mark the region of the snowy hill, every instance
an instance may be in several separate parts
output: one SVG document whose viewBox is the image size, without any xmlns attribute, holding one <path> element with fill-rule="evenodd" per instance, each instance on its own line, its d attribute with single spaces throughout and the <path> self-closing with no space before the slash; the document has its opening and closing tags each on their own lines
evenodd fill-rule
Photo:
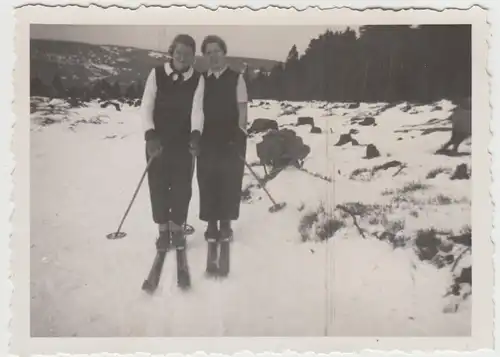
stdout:
<svg viewBox="0 0 500 357">
<path fill-rule="evenodd" d="M 123 85 L 129 85 L 134 82 L 145 80 L 151 68 L 166 61 L 168 56 L 164 53 L 136 48 L 111 45 L 98 45 L 74 42 L 32 39 L 30 43 L 30 69 L 31 77 L 37 76 L 46 84 L 51 83 L 56 72 L 60 75 L 65 86 L 82 86 L 99 79 L 106 79 L 112 82 L 118 81 Z M 244 63 L 248 64 L 250 70 L 257 70 L 263 68 L 270 71 L 277 62 L 272 60 L 232 57 L 228 57 L 228 64 L 239 71 L 244 67 Z M 205 70 L 207 65 L 202 57 L 198 56 L 196 60 L 195 68 L 199 70 Z"/>
<path fill-rule="evenodd" d="M 143 186 L 123 228 L 129 234 L 123 240 L 109 241 L 104 236 L 116 229 L 145 166 L 143 134 L 136 106 L 120 105 L 120 111 L 93 102 L 82 108 L 72 108 L 63 101 L 32 97 L 31 180 L 31 327 L 33 336 L 320 336 L 324 335 L 451 336 L 470 334 L 471 319 L 471 230 L 470 141 L 461 145 L 461 154 L 452 157 L 433 154 L 449 138 L 451 125 L 448 119 L 453 105 L 447 101 L 421 106 L 362 103 L 357 107 L 346 103 L 253 101 L 249 107 L 250 125 L 257 118 L 276 120 L 280 129 L 293 129 L 311 149 L 301 169 L 289 167 L 267 181 L 266 186 L 277 201 L 288 203 L 284 211 L 268 213 L 270 202 L 249 171 L 245 172 L 241 218 L 236 222 L 229 278 L 219 281 L 205 279 L 206 245 L 203 236 L 204 224 L 198 220 L 198 190 L 195 178 L 188 222 L 196 230 L 188 239 L 188 252 L 193 288 L 188 294 L 176 288 L 175 259 L 168 255 L 159 289 L 153 297 L 143 293 L 140 288 L 153 260 L 156 228 L 152 221 L 147 185 Z M 263 178 L 265 174 L 255 149 L 265 133 L 251 135 L 246 159 Z M 312 117 L 315 129 L 310 125 L 296 125 L 300 117 Z"/>
</svg>

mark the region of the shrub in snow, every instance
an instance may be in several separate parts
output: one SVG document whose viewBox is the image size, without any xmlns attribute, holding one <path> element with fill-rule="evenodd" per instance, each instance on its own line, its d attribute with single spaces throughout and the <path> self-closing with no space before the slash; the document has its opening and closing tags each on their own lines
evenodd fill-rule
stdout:
<svg viewBox="0 0 500 357">
<path fill-rule="evenodd" d="M 408 112 L 412 107 L 409 103 L 405 103 L 401 106 L 400 110 L 403 112 Z"/>
<path fill-rule="evenodd" d="M 400 190 L 397 191 L 403 194 L 404 194 L 421 190 L 424 190 L 429 188 L 429 185 L 423 184 L 419 182 L 410 182 L 406 184 L 405 184 L 403 188 Z"/>
<path fill-rule="evenodd" d="M 462 302 L 467 300 L 472 294 L 472 269 L 470 265 L 461 269 L 459 273 L 454 273 L 453 276 L 452 283 L 449 288 L 445 296 L 450 296 L 451 300 L 443 310 L 444 313 L 454 313 L 458 311 Z"/>
<path fill-rule="evenodd" d="M 302 241 L 313 241 L 319 239 L 320 241 L 324 241 L 334 236 L 337 231 L 345 226 L 345 223 L 340 219 L 325 211 L 324 207 L 321 204 L 316 211 L 311 211 L 304 214 L 300 220 L 298 230 L 301 236 Z"/>
<path fill-rule="evenodd" d="M 349 178 L 352 180 L 367 181 L 371 180 L 373 176 L 371 171 L 367 168 L 357 168 L 359 169 L 355 169 L 351 174 Z"/>
<path fill-rule="evenodd" d="M 384 231 L 380 233 L 375 236 L 381 241 L 384 241 L 390 244 L 394 249 L 399 248 L 405 247 L 408 244 L 409 238 L 405 236 L 400 232 L 399 231 L 395 233 L 394 233 L 390 231 Z"/>
<path fill-rule="evenodd" d="M 417 254 L 420 260 L 432 260 L 438 252 L 438 246 L 440 245 L 440 241 L 437 237 L 436 230 L 432 229 L 419 230 L 416 234 L 415 244 L 417 249 Z"/>
<path fill-rule="evenodd" d="M 359 180 L 364 181 L 371 180 L 379 171 L 383 170 L 387 170 L 391 168 L 399 168 L 392 176 L 396 176 L 400 171 L 406 167 L 406 164 L 401 162 L 397 160 L 393 160 L 383 164 L 374 166 L 371 169 L 367 168 L 359 168 L 353 171 L 350 176 L 350 180 Z M 387 194 L 390 192 L 388 190 L 384 190 L 385 194 Z M 392 191 L 389 193 L 393 193 Z"/>
<path fill-rule="evenodd" d="M 282 116 L 292 115 L 296 115 L 297 114 L 297 110 L 294 108 L 286 108 L 279 114 L 280 118 Z"/>
<path fill-rule="evenodd" d="M 54 120 L 53 118 L 47 117 L 37 117 L 34 119 L 35 123 L 36 123 L 41 126 L 48 126 L 56 123 L 60 123 L 61 120 Z"/>
<path fill-rule="evenodd" d="M 432 170 L 427 174 L 426 178 L 428 179 L 432 179 L 436 178 L 439 174 L 444 173 L 450 173 L 450 169 L 441 167 L 439 167 Z"/>
<path fill-rule="evenodd" d="M 335 218 L 331 217 L 323 217 L 324 219 L 317 225 L 316 230 L 316 235 L 319 239 L 323 241 L 333 237 L 336 232 L 340 229 L 344 227 L 344 222 Z"/>
<path fill-rule="evenodd" d="M 453 203 L 457 203 L 457 201 L 448 196 L 446 196 L 442 194 L 439 194 L 435 197 L 433 197 L 429 199 L 429 203 L 431 204 L 442 205 L 448 205 Z"/>
<path fill-rule="evenodd" d="M 310 147 L 304 144 L 302 138 L 296 135 L 295 131 L 288 129 L 282 129 L 278 131 L 271 131 L 264 135 L 262 141 L 256 145 L 257 154 L 260 160 L 263 165 L 270 165 L 273 169 L 285 167 L 289 165 L 301 167 L 304 160 L 310 152 Z"/>
</svg>

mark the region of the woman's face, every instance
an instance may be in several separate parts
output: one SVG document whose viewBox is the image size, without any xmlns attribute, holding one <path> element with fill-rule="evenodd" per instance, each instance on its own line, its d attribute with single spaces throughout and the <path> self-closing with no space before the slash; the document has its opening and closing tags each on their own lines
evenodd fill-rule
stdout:
<svg viewBox="0 0 500 357">
<path fill-rule="evenodd" d="M 208 43 L 206 46 L 204 54 L 206 58 L 208 58 L 209 65 L 212 70 L 217 70 L 215 71 L 222 69 L 225 65 L 225 56 L 224 52 L 221 48 L 218 43 Z"/>
<path fill-rule="evenodd" d="M 194 61 L 194 52 L 191 47 L 185 45 L 179 42 L 175 47 L 172 55 L 173 59 L 173 66 L 178 70 L 182 70 L 192 65 Z"/>
</svg>

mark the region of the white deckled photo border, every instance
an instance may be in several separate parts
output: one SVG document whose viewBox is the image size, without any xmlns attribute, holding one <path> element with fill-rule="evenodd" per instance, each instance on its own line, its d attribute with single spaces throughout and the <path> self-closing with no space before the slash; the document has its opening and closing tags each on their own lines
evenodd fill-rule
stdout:
<svg viewBox="0 0 500 357">
<path fill-rule="evenodd" d="M 291 8 L 270 7 L 256 11 L 248 8 L 220 8 L 215 11 L 202 7 L 142 7 L 132 10 L 115 7 L 103 8 L 98 6 L 76 7 L 25 6 L 16 10 L 15 44 L 14 101 L 15 126 L 11 149 L 15 156 L 15 170 L 12 176 L 14 185 L 11 248 L 11 278 L 15 288 L 12 294 L 11 346 L 9 353 L 21 356 L 33 354 L 75 354 L 118 353 L 122 354 L 209 353 L 239 354 L 292 351 L 303 353 L 360 352 L 364 350 L 430 351 L 437 350 L 462 351 L 493 348 L 493 247 L 492 240 L 493 210 L 490 193 L 492 182 L 490 173 L 491 165 L 489 149 L 492 138 L 490 130 L 491 119 L 488 55 L 489 26 L 487 20 L 488 12 L 477 5 L 468 9 L 447 9 L 443 11 L 412 9 L 397 11 L 385 9 L 368 9 L 361 11 L 344 8 L 327 10 L 311 8 L 301 11 Z M 332 337 L 268 337 L 170 338 L 31 338 L 29 326 L 30 308 L 30 271 L 29 267 L 30 205 L 29 52 L 29 23 L 58 24 L 115 24 L 138 25 L 143 24 L 196 25 L 241 25 L 340 24 L 405 24 L 409 23 L 432 24 L 472 24 L 472 117 L 485 119 L 475 121 L 472 136 L 472 165 L 474 169 L 472 179 L 472 225 L 476 239 L 472 251 L 474 263 L 473 275 L 474 287 L 471 337 L 443 338 Z"/>
</svg>

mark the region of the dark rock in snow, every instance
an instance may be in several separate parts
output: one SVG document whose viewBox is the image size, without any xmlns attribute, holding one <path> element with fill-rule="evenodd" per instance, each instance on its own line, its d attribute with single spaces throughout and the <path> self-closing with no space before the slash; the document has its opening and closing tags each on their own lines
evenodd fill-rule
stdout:
<svg viewBox="0 0 500 357">
<path fill-rule="evenodd" d="M 319 127 L 314 127 L 314 125 L 311 129 L 310 133 L 319 134 L 323 133 L 322 132 L 322 129 Z"/>
<path fill-rule="evenodd" d="M 366 126 L 376 125 L 374 117 L 366 117 L 364 120 L 358 123 L 359 125 Z"/>
<path fill-rule="evenodd" d="M 111 105 L 114 106 L 117 111 L 121 111 L 120 105 L 118 103 L 110 101 L 105 101 L 107 102 L 103 102 L 100 106 L 102 108 L 106 108 Z"/>
<path fill-rule="evenodd" d="M 314 119 L 311 117 L 299 117 L 297 122 L 297 126 L 304 125 L 310 125 L 314 127 L 315 126 Z"/>
<path fill-rule="evenodd" d="M 472 285 L 472 278 L 471 271 L 471 267 L 465 267 L 467 268 L 463 268 L 460 275 L 455 279 L 455 283 L 459 284 L 463 283 L 467 283 Z"/>
<path fill-rule="evenodd" d="M 249 130 L 247 131 L 250 133 L 255 133 L 264 132 L 270 130 L 278 130 L 278 125 L 276 121 L 271 119 L 263 118 L 258 118 L 253 121 L 251 126 Z"/>
<path fill-rule="evenodd" d="M 366 154 L 364 158 L 366 159 L 370 159 L 375 158 L 381 156 L 379 151 L 376 147 L 376 146 L 372 144 L 368 144 L 366 148 Z"/>
<path fill-rule="evenodd" d="M 352 141 L 353 139 L 350 133 L 346 133 L 348 134 L 341 134 L 338 141 L 335 145 L 336 146 L 342 146 Z"/>
<path fill-rule="evenodd" d="M 360 107 L 360 104 L 358 103 L 350 103 L 346 105 L 345 108 L 348 109 L 356 109 Z"/>
<path fill-rule="evenodd" d="M 455 179 L 461 180 L 466 179 L 470 179 L 470 174 L 469 176 L 467 164 L 463 163 L 457 166 L 456 169 L 451 178 L 451 180 L 457 180 Z"/>
</svg>

